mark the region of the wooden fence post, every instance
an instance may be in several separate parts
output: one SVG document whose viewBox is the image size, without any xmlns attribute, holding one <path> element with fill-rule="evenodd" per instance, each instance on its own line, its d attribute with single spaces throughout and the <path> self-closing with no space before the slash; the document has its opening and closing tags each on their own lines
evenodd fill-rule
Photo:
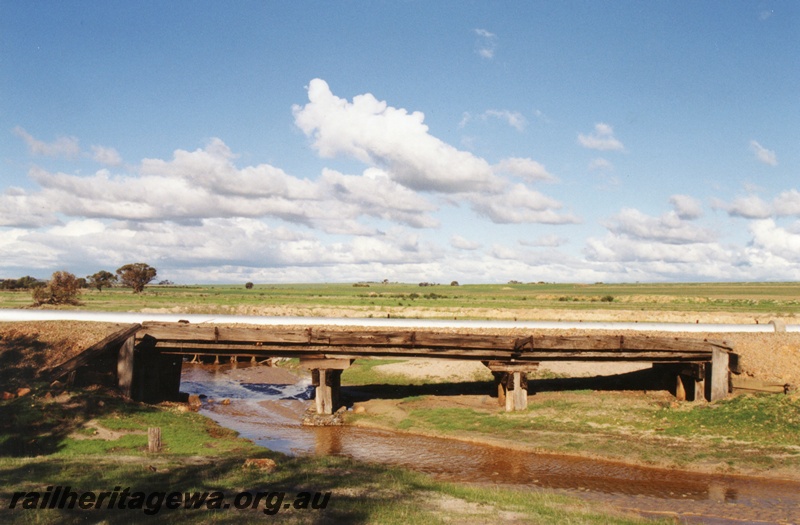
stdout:
<svg viewBox="0 0 800 525">
<path fill-rule="evenodd" d="M 162 446 L 161 431 L 161 427 L 149 427 L 148 430 L 148 452 L 152 453 L 156 453 L 160 451 Z"/>
</svg>

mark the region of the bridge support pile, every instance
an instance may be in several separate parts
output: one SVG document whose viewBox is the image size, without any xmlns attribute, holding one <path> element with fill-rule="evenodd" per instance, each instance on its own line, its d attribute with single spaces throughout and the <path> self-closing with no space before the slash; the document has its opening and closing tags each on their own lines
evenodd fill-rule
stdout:
<svg viewBox="0 0 800 525">
<path fill-rule="evenodd" d="M 315 402 L 317 414 L 331 414 L 337 410 L 340 406 L 340 397 L 341 377 L 343 370 L 347 369 L 352 363 L 352 359 L 300 359 L 300 366 L 312 372 L 312 383 L 315 388 Z"/>
<path fill-rule="evenodd" d="M 507 411 L 523 410 L 527 408 L 528 388 L 527 374 L 536 371 L 540 363 L 519 363 L 492 361 L 484 363 L 491 371 L 494 378 L 498 396 L 498 402 L 500 406 L 504 406 Z"/>
</svg>

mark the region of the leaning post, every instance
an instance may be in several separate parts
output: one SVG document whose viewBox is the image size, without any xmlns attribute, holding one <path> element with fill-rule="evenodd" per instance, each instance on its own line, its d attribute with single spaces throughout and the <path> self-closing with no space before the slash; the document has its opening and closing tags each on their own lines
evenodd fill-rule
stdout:
<svg viewBox="0 0 800 525">
<path fill-rule="evenodd" d="M 134 356 L 135 334 L 128 337 L 119 349 L 117 364 L 117 377 L 118 387 L 123 396 L 127 398 L 131 398 L 132 394 L 134 371 Z"/>
</svg>

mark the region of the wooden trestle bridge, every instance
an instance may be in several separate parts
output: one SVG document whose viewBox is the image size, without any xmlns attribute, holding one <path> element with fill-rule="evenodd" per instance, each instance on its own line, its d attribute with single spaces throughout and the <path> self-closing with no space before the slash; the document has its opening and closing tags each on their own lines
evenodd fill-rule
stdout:
<svg viewBox="0 0 800 525">
<path fill-rule="evenodd" d="M 492 335 L 469 333 L 448 333 L 402 329 L 389 331 L 371 330 L 290 329 L 274 327 L 230 327 L 202 324 L 145 322 L 128 327 L 93 347 L 93 352 L 116 358 L 116 381 L 123 394 L 138 400 L 150 402 L 177 398 L 179 394 L 181 367 L 185 356 L 250 357 L 256 359 L 283 357 L 300 358 L 301 366 L 311 371 L 316 393 L 316 409 L 319 414 L 331 414 L 338 406 L 341 373 L 356 359 L 369 357 L 436 358 L 481 361 L 493 372 L 499 399 L 509 411 L 527 407 L 527 374 L 537 369 L 539 363 L 545 361 L 622 361 L 649 362 L 675 372 L 678 396 L 712 401 L 726 397 L 729 391 L 731 367 L 737 367 L 738 357 L 725 342 L 674 337 L 654 337 L 638 334 L 614 335 L 548 335 L 544 334 Z M 62 375 L 87 364 L 93 358 L 88 351 L 57 369 Z"/>
</svg>

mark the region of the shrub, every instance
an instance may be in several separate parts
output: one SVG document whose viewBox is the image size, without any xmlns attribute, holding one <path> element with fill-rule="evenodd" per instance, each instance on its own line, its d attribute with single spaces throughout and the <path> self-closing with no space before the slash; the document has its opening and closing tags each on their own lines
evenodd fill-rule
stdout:
<svg viewBox="0 0 800 525">
<path fill-rule="evenodd" d="M 88 284 L 93 287 L 100 291 L 104 288 L 112 287 L 115 282 L 117 281 L 117 277 L 113 274 L 105 270 L 101 270 L 92 275 L 87 276 Z"/>
<path fill-rule="evenodd" d="M 56 305 L 61 304 L 77 304 L 80 285 L 79 281 L 74 274 L 64 271 L 58 271 L 53 273 L 51 279 L 46 286 L 34 288 L 32 294 L 35 305 L 52 304 Z"/>
<path fill-rule="evenodd" d="M 254 287 L 254 283 L 250 282 L 248 282 L 245 284 L 245 288 L 248 289 L 248 290 L 253 288 Z"/>
</svg>

